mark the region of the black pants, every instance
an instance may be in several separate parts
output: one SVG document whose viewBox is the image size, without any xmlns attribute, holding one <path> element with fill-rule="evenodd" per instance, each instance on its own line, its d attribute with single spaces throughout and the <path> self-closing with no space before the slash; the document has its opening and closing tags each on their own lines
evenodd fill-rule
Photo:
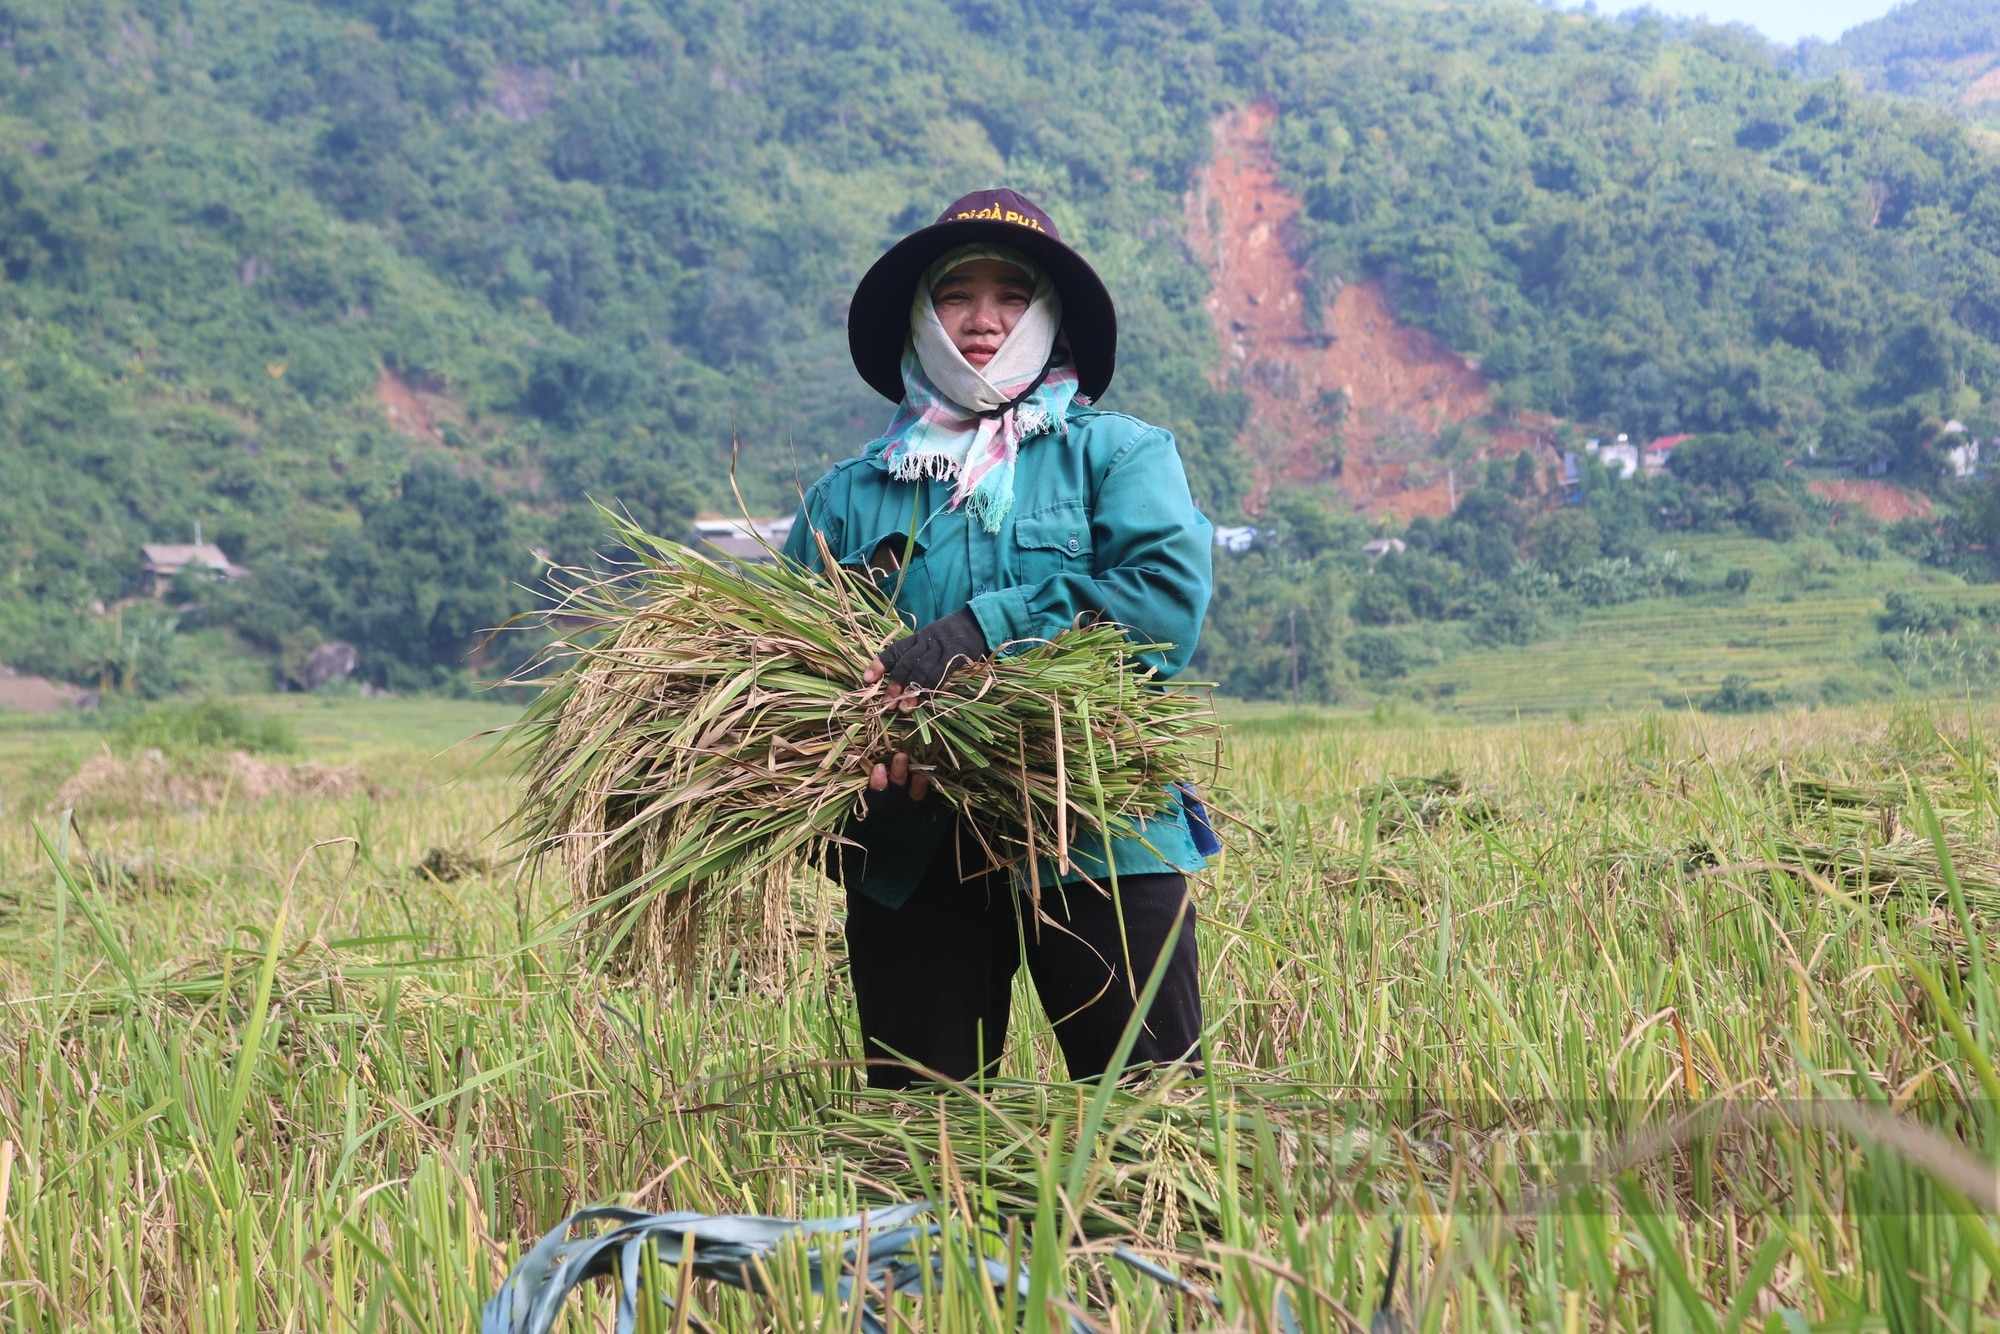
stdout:
<svg viewBox="0 0 2000 1334">
<path fill-rule="evenodd" d="M 1073 1081 L 1103 1074 L 1189 893 L 1181 874 L 1121 876 L 1118 890 L 1126 927 L 1122 937 L 1110 894 L 1087 885 L 1044 886 L 1040 899 L 1045 920 L 1037 922 L 1025 890 L 1017 897 L 1004 870 L 961 881 L 953 841 L 948 837 L 910 901 L 891 910 L 849 889 L 846 940 L 871 1088 L 903 1088 L 926 1076 L 901 1059 L 956 1081 L 996 1070 L 1005 1044 L 1013 980 L 1024 957 Z M 1130 1058 L 1131 1065 L 1200 1061 L 1201 1008 L 1193 906 L 1186 906 L 1166 974 Z"/>
</svg>

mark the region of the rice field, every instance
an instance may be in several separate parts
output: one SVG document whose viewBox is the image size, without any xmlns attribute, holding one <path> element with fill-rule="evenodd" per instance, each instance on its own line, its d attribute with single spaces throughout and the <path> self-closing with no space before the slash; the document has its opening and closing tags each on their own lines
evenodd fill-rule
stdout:
<svg viewBox="0 0 2000 1334">
<path fill-rule="evenodd" d="M 1701 587 L 1678 597 L 1651 597 L 1620 605 L 1595 608 L 1544 640 L 1521 647 L 1473 648 L 1379 686 L 1383 691 L 1424 701 L 1429 708 L 1478 721 L 1555 714 L 1602 717 L 1702 702 L 1730 674 L 1746 675 L 1754 686 L 1800 702 L 1852 702 L 1904 693 L 1883 654 L 1878 622 L 1885 592 L 1894 589 L 1920 600 L 1966 592 L 1959 578 L 1891 554 L 1866 562 L 1842 555 L 1821 538 L 1775 543 L 1745 536 L 1678 534 L 1665 543 L 1693 560 Z M 1729 569 L 1748 570 L 1753 580 L 1746 592 L 1727 592 L 1718 585 Z"/>
<path fill-rule="evenodd" d="M 1229 730 L 1224 853 L 1199 893 L 1210 1059 L 1206 1073 L 1109 1088 L 1066 1084 L 1051 1032 L 1025 993 L 1003 1078 L 980 1088 L 894 1095 L 860 1093 L 836 902 L 816 880 L 795 883 L 774 948 L 706 958 L 691 986 L 668 994 L 582 972 L 566 942 L 546 936 L 565 889 L 518 872 L 496 830 L 516 799 L 512 775 L 458 738 L 506 716 L 494 705 L 311 701 L 287 705 L 312 759 L 359 767 L 374 793 L 90 811 L 68 825 L 45 802 L 98 742 L 63 728 L 0 728 L 0 1330 L 471 1330 L 511 1267 L 544 1231 L 584 1204 L 804 1217 L 934 1200 L 939 1255 L 975 1248 L 1028 1278 L 997 1293 L 945 1265 L 926 1290 L 875 1303 L 894 1330 L 1958 1330 L 2000 1324 L 2000 1079 L 1992 1066 L 2000 1002 L 1990 928 L 2000 913 L 2000 781 L 1992 710 L 1947 705 L 1447 726 L 1317 714 L 1240 713 Z M 647 1330 L 857 1330 L 870 1312 L 812 1287 L 802 1253 L 785 1252 L 752 1296 L 661 1261 L 645 1267 Z M 568 1308 L 567 1329 L 611 1329 L 615 1290 L 599 1283 Z M 1118 1258 L 1120 1248 L 1180 1277 L 1171 1287 Z"/>
</svg>

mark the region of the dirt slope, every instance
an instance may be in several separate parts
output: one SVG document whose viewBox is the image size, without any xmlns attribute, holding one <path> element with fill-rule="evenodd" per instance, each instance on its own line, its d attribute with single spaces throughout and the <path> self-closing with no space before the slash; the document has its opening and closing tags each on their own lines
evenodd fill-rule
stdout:
<svg viewBox="0 0 2000 1334">
<path fill-rule="evenodd" d="M 434 443 L 443 443 L 442 421 L 463 422 L 463 410 L 448 396 L 421 390 L 413 386 L 394 371 L 385 367 L 380 373 L 373 391 L 374 398 L 383 409 L 392 428 L 409 437 Z"/>
<path fill-rule="evenodd" d="M 1445 513 L 1449 506 L 1446 466 L 1427 445 L 1441 427 L 1490 415 L 1489 387 L 1475 367 L 1427 332 L 1397 320 L 1379 286 L 1369 281 L 1343 286 L 1314 332 L 1306 319 L 1304 273 L 1294 254 L 1298 203 L 1280 183 L 1267 141 L 1276 110 L 1262 103 L 1224 112 L 1213 127 L 1217 151 L 1186 199 L 1189 242 L 1214 280 L 1207 307 L 1227 357 L 1217 376 L 1246 390 L 1253 406 L 1241 443 L 1257 466 L 1249 507 L 1258 510 L 1274 485 L 1309 484 L 1335 477 L 1355 505 L 1383 514 Z M 1510 455 L 1535 445 L 1540 422 L 1501 423 L 1487 452 Z M 1344 463 L 1332 442 L 1345 434 Z"/>
<path fill-rule="evenodd" d="M 81 688 L 36 676 L 19 674 L 13 669 L 0 664 L 0 710 L 16 710 L 33 714 L 56 713 L 73 707 L 85 693 Z"/>
<path fill-rule="evenodd" d="M 2000 65 L 1983 73 L 1962 92 L 1957 100 L 1960 106 L 1977 107 L 1985 103 L 2000 100 Z"/>
<path fill-rule="evenodd" d="M 1932 506 L 1925 498 L 1884 482 L 1866 479 L 1821 479 L 1809 483 L 1809 490 L 1831 501 L 1851 503 L 1861 508 L 1878 521 L 1893 522 L 1906 517 L 1928 517 Z"/>
</svg>

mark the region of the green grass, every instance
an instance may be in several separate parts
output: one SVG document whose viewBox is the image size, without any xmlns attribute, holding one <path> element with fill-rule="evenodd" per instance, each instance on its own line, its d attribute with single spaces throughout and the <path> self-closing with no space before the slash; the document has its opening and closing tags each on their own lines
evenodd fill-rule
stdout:
<svg viewBox="0 0 2000 1334">
<path fill-rule="evenodd" d="M 1895 589 L 1942 596 L 1965 587 L 1956 578 L 1891 555 L 1870 563 L 1844 557 L 1818 538 L 1778 544 L 1753 538 L 1678 534 L 1669 544 L 1696 557 L 1706 591 L 1587 610 L 1571 628 L 1533 645 L 1473 651 L 1417 670 L 1382 687 L 1384 692 L 1422 699 L 1444 712 L 1485 719 L 1554 713 L 1599 716 L 1690 700 L 1699 705 L 1732 672 L 1749 676 L 1755 686 L 1803 701 L 1897 695 L 1900 687 L 1882 654 L 1878 618 L 1884 592 Z M 1749 568 L 1755 577 L 1747 594 L 1721 590 L 1722 577 L 1730 568 Z"/>
<path fill-rule="evenodd" d="M 217 750 L 239 750 L 251 753 L 283 754 L 299 750 L 299 740 L 283 719 L 236 699 L 212 696 L 197 700 L 160 705 L 122 719 L 111 731 L 117 748 L 135 754 L 157 749 L 164 755 L 179 755 Z"/>
<path fill-rule="evenodd" d="M 1413 1330 L 1961 1329 L 2000 1321 L 2000 1230 L 1966 1198 L 1987 1199 L 2000 1140 L 1994 928 L 2000 812 L 1990 713 L 1888 709 L 1474 725 L 1248 709 L 1231 716 L 1229 849 L 1199 893 L 1212 1078 L 1115 1092 L 1096 1136 L 1077 1142 L 1096 1090 L 1066 1085 L 1050 1031 L 1025 995 L 1004 1079 L 985 1096 L 859 1094 L 835 900 L 814 881 L 797 885 L 779 950 L 714 960 L 692 989 L 664 995 L 576 972 L 567 948 L 535 939 L 562 887 L 519 878 L 492 833 L 513 802 L 512 778 L 491 766 L 454 783 L 469 752 L 438 752 L 498 717 L 490 706 L 283 702 L 310 755 L 361 763 L 386 795 L 97 817 L 72 836 L 72 879 L 58 879 L 30 830 L 47 792 L 10 794 L 0 865 L 0 1330 L 468 1330 L 509 1265 L 538 1234 L 581 1203 L 621 1197 L 650 1208 L 809 1214 L 930 1194 L 958 1218 L 998 1216 L 996 1250 L 1032 1260 L 1042 1291 L 1068 1290 L 1101 1328 L 1270 1328 L 1281 1288 L 1313 1332 L 1368 1324 L 1399 1222 L 1411 1262 L 1393 1300 Z M 761 1300 L 693 1285 L 694 1315 L 714 1329 L 849 1330 L 853 1319 L 781 1267 Z M 1224 1301 L 1212 1316 L 1105 1260 L 1118 1239 L 1142 1246 Z M 1418 821 L 1383 805 L 1381 780 L 1451 770 L 1465 790 Z M 1000 1330 L 1010 1317 L 965 1295 L 901 1311 L 902 1329 Z M 0 733 L 8 773 L 51 776 L 75 731 L 25 728 Z M 447 846 L 496 861 L 446 882 L 419 867 Z M 141 859 L 171 875 L 92 884 L 106 858 Z M 1944 878 L 1919 791 L 1935 802 L 1958 889 Z M 1939 1138 L 1891 1150 L 1893 1119 Z M 602 1293 L 573 1328 L 608 1328 Z M 1024 1325 L 1050 1328 L 1050 1308 L 1029 1302 Z"/>
<path fill-rule="evenodd" d="M 317 758 L 345 761 L 382 753 L 400 756 L 415 752 L 439 756 L 448 752 L 463 758 L 491 747 L 499 732 L 520 718 L 520 707 L 483 698 L 451 700 L 415 696 L 361 700 L 304 695 L 268 696 L 260 705 L 287 721 Z"/>
</svg>

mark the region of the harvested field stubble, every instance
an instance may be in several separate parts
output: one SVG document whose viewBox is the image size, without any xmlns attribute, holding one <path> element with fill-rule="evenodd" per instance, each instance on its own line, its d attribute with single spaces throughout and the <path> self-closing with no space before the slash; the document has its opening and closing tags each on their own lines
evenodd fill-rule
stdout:
<svg viewBox="0 0 2000 1334">
<path fill-rule="evenodd" d="M 205 894 L 126 894 L 53 875 L 22 827 L 5 831 L 0 1064 L 0 1330 L 420 1327 L 466 1331 L 522 1247 L 581 1203 L 621 1196 L 645 1208 L 807 1216 L 925 1195 L 961 1222 L 997 1216 L 990 1253 L 1028 1262 L 1042 1293 L 1073 1292 L 1100 1327 L 1276 1329 L 1281 1291 L 1307 1330 L 1365 1328 L 1380 1302 L 1397 1225 L 1404 1249 L 1390 1303 L 1411 1329 L 1967 1328 L 2000 1317 L 1994 1178 L 2000 1095 L 1993 1064 L 2000 1001 L 1983 856 L 2000 841 L 1991 717 L 1905 710 L 1715 719 L 1679 715 L 1594 725 L 1396 730 L 1312 717 L 1250 718 L 1230 732 L 1230 845 L 1199 894 L 1212 1035 L 1209 1076 L 1122 1089 L 1064 1085 L 1049 1026 L 1024 1003 L 1016 1045 L 984 1094 L 860 1095 L 834 897 L 811 879 L 789 887 L 799 944 L 785 973 L 718 950 L 684 992 L 577 975 L 565 951 L 519 948 L 564 908 L 558 887 L 476 867 L 516 790 L 490 769 L 447 791 L 413 758 L 385 798 L 146 813 L 91 855 L 220 870 Z M 853 1315 L 780 1264 L 763 1298 L 691 1283 L 685 1329 L 849 1329 Z M 961 1289 L 899 1311 L 924 1330 L 1008 1330 L 1017 1311 Z M 1116 1244 L 1134 1245 L 1222 1300 L 1221 1313 L 1105 1261 Z M 1892 890 L 1840 854 L 1888 847 L 1899 859 Z M 464 850 L 459 879 L 416 870 L 436 847 Z M 1390 795 L 1436 803 L 1427 817 L 1385 820 Z M 1028 1302 L 1025 1327 L 1059 1328 L 1062 1309 Z M 604 1291 L 578 1309 L 577 1330 L 612 1316 Z M 652 1282 L 683 1292 L 669 1265 Z"/>
<path fill-rule="evenodd" d="M 381 789 L 354 767 L 274 761 L 239 751 L 193 757 L 168 756 L 156 751 L 133 759 L 106 753 L 89 759 L 56 792 L 51 806 L 84 812 L 114 814 L 157 807 L 178 808 L 214 807 L 230 800 L 257 801 L 275 797 L 293 799 L 381 795 Z"/>
</svg>

